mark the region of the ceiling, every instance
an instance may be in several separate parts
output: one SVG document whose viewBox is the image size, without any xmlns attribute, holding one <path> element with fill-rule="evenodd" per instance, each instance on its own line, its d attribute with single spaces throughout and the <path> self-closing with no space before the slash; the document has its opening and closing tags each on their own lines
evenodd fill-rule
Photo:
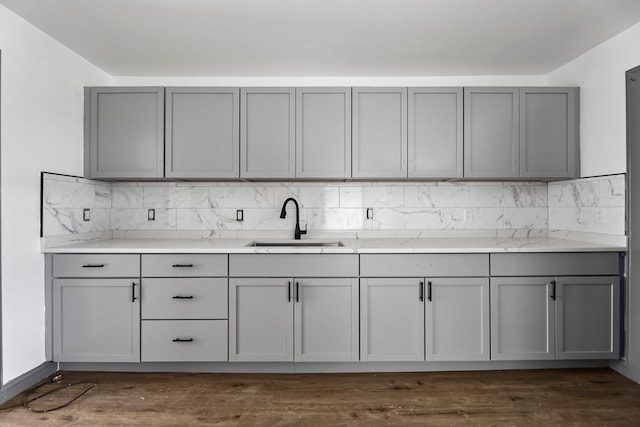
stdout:
<svg viewBox="0 0 640 427">
<path fill-rule="evenodd" d="M 636 0 L 0 0 L 2 4 L 113 76 L 419 76 L 545 74 L 640 21 L 640 1 Z"/>
</svg>

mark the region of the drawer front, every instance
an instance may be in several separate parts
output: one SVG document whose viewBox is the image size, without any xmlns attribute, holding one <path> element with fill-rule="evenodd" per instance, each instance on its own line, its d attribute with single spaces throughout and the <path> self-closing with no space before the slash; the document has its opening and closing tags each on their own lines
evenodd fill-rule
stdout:
<svg viewBox="0 0 640 427">
<path fill-rule="evenodd" d="M 150 254 L 142 256 L 142 277 L 218 277 L 227 275 L 227 255 L 211 254 Z"/>
<path fill-rule="evenodd" d="M 578 276 L 585 275 L 619 275 L 619 254 L 614 251 L 609 253 L 536 253 L 514 254 L 491 254 L 491 276 L 561 276 L 574 275 Z"/>
<path fill-rule="evenodd" d="M 361 277 L 483 277 L 489 275 L 489 254 L 362 254 L 360 262 Z"/>
<path fill-rule="evenodd" d="M 228 361 L 228 320 L 176 320 L 170 321 L 148 320 L 142 322 L 141 361 L 146 362 L 201 362 Z"/>
<path fill-rule="evenodd" d="M 140 256 L 133 254 L 55 254 L 53 257 L 53 277 L 133 277 L 138 278 L 140 275 Z"/>
<path fill-rule="evenodd" d="M 142 319 L 226 319 L 228 303 L 227 296 L 227 278 L 148 278 L 142 280 Z"/>
<path fill-rule="evenodd" d="M 318 255 L 298 254 L 231 254 L 229 260 L 229 275 L 235 277 L 358 277 L 358 255 L 322 254 Z"/>
</svg>

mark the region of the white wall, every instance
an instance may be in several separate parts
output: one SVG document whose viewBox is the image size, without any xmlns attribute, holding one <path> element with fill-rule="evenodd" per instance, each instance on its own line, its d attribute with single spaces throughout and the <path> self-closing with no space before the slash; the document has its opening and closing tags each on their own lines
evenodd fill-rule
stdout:
<svg viewBox="0 0 640 427">
<path fill-rule="evenodd" d="M 81 175 L 83 166 L 83 86 L 110 84 L 111 77 L 0 5 L 0 47 L 2 54 L 1 142 L 2 208 L 2 345 L 3 379 L 4 383 L 38 366 L 45 361 L 44 337 L 45 331 L 43 257 L 39 250 L 39 223 L 40 171 L 48 171 Z"/>
<path fill-rule="evenodd" d="M 575 85 L 581 87 L 581 176 L 585 177 L 626 172 L 626 130 L 625 71 L 640 65 L 640 23 L 605 42 L 549 74 L 547 78 L 547 85 Z"/>
</svg>

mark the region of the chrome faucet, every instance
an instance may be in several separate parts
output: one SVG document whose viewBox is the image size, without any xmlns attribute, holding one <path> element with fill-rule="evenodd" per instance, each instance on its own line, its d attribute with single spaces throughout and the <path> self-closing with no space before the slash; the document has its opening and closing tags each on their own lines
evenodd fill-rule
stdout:
<svg viewBox="0 0 640 427">
<path fill-rule="evenodd" d="M 286 199 L 282 207 L 280 218 L 285 220 L 286 216 L 286 208 L 287 204 L 291 201 L 295 204 L 296 212 L 296 222 L 294 236 L 294 240 L 300 240 L 302 234 L 307 234 L 307 229 L 303 230 L 300 230 L 299 215 L 299 204 L 295 199 L 290 197 Z"/>
</svg>

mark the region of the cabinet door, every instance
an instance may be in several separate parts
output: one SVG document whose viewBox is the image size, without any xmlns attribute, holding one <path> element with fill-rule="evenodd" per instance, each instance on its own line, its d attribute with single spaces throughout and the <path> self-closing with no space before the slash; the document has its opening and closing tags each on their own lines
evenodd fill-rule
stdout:
<svg viewBox="0 0 640 427">
<path fill-rule="evenodd" d="M 490 359 L 489 296 L 489 282 L 487 278 L 441 278 L 426 280 L 426 318 L 425 322 L 426 336 L 426 359 L 437 361 L 458 361 L 462 360 L 477 361 Z"/>
<path fill-rule="evenodd" d="M 491 360 L 555 360 L 555 312 L 552 297 L 552 277 L 531 277 L 525 278 L 513 277 L 491 278 Z"/>
<path fill-rule="evenodd" d="M 230 279 L 229 284 L 229 361 L 292 361 L 294 353 L 293 342 L 293 321 L 292 280 L 284 279 Z"/>
<path fill-rule="evenodd" d="M 291 178 L 295 176 L 295 90 L 291 88 L 242 88 L 241 93 L 241 169 L 240 176 L 244 178 Z"/>
<path fill-rule="evenodd" d="M 409 100 L 408 109 L 408 177 L 423 177 L 454 178 L 463 176 L 463 93 L 462 88 L 410 88 L 408 96 Z"/>
<path fill-rule="evenodd" d="M 519 176 L 519 121 L 518 106 L 519 90 L 515 88 L 479 88 L 464 88 L 464 177 L 475 177 L 510 178 Z"/>
<path fill-rule="evenodd" d="M 240 113 L 238 88 L 166 88 L 166 150 L 165 154 L 166 162 L 165 176 L 175 178 L 239 178 L 239 117 Z"/>
<path fill-rule="evenodd" d="M 608 277 L 562 277 L 557 280 L 557 290 L 556 309 L 557 329 L 556 358 L 561 359 L 617 359 L 619 355 L 619 331 L 620 301 L 619 278 L 615 276 Z"/>
<path fill-rule="evenodd" d="M 65 362 L 140 362 L 140 310 L 138 281 L 129 279 L 54 279 L 53 284 L 53 299 L 54 361 Z"/>
<path fill-rule="evenodd" d="M 577 88 L 521 88 L 520 93 L 520 177 L 535 177 L 564 178 L 577 177 L 577 118 L 576 114 L 577 98 Z"/>
<path fill-rule="evenodd" d="M 302 361 L 355 361 L 359 360 L 358 289 L 357 279 L 295 279 L 295 360 Z"/>
<path fill-rule="evenodd" d="M 145 87 L 107 88 L 88 88 L 85 94 L 87 107 L 85 129 L 88 140 L 84 146 L 87 151 L 85 173 L 88 177 L 97 178 L 154 178 L 163 177 L 164 143 L 164 88 Z"/>
<path fill-rule="evenodd" d="M 390 178 L 407 177 L 407 88 L 353 88 L 353 178 Z"/>
<path fill-rule="evenodd" d="M 297 88 L 296 93 L 296 177 L 303 178 L 351 178 L 351 88 Z"/>
<path fill-rule="evenodd" d="M 424 303 L 421 299 L 421 285 L 422 279 L 392 278 L 361 279 L 360 307 L 361 343 L 361 360 L 366 361 L 420 361 L 425 359 L 424 332 Z"/>
</svg>

